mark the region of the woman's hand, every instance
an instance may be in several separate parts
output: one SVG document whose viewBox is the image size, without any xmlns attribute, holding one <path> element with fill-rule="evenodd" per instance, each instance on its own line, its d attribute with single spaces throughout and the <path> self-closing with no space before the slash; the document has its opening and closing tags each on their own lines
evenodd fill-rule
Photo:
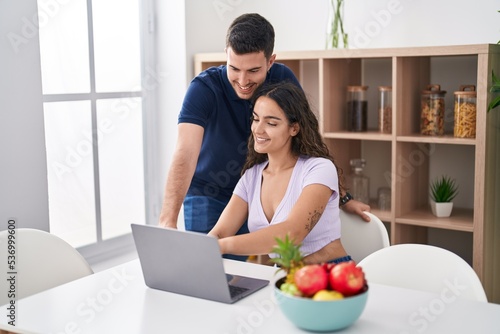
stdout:
<svg viewBox="0 0 500 334">
<path fill-rule="evenodd" d="M 227 240 L 221 239 L 219 237 L 218 242 L 220 250 L 221 255 L 226 253 L 226 249 L 225 244 Z"/>
<path fill-rule="evenodd" d="M 364 211 L 370 211 L 370 206 L 362 202 L 352 199 L 342 206 L 340 208 L 347 212 L 358 215 L 366 222 L 370 222 L 370 217 L 363 212 Z"/>
</svg>

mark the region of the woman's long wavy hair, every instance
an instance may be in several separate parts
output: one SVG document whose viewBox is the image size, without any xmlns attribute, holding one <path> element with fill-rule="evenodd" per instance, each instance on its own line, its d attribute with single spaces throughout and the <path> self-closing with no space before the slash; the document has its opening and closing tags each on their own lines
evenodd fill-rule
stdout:
<svg viewBox="0 0 500 334">
<path fill-rule="evenodd" d="M 252 98 L 252 105 L 254 105 L 258 98 L 265 96 L 276 102 L 283 111 L 288 121 L 289 127 L 296 123 L 299 125 L 299 131 L 296 136 L 292 137 L 292 142 L 291 147 L 293 155 L 298 156 L 302 155 L 312 157 L 321 157 L 331 160 L 337 168 L 340 193 L 344 192 L 343 172 L 335 163 L 334 159 L 322 138 L 319 131 L 319 124 L 317 119 L 311 108 L 307 98 L 303 90 L 295 84 L 291 82 L 283 82 L 272 84 L 264 84 L 257 90 Z M 248 152 L 246 160 L 242 170 L 242 174 L 248 169 L 257 164 L 264 162 L 268 160 L 268 155 L 256 152 L 254 148 L 254 138 L 252 133 L 248 141 Z"/>
</svg>

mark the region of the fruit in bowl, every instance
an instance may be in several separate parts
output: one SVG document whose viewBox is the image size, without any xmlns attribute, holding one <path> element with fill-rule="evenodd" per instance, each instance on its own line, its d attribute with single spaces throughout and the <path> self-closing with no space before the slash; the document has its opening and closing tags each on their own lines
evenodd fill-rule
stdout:
<svg viewBox="0 0 500 334">
<path fill-rule="evenodd" d="M 287 237 L 284 241 L 277 239 L 278 244 L 272 251 L 278 254 L 278 258 L 273 259 L 287 275 L 276 281 L 274 293 L 278 306 L 285 316 L 299 328 L 311 331 L 333 331 L 348 327 L 354 323 L 361 315 L 365 307 L 368 296 L 368 286 L 361 268 L 352 261 L 338 264 L 327 263 L 306 265 L 298 254 L 301 245 L 296 245 Z"/>
<path fill-rule="evenodd" d="M 363 288 L 357 295 L 345 297 L 341 296 L 338 292 L 327 290 L 322 290 L 316 293 L 315 297 L 309 298 L 293 296 L 282 291 L 280 287 L 285 279 L 284 277 L 276 282 L 274 292 L 277 303 L 280 309 L 289 320 L 298 327 L 305 330 L 318 332 L 323 331 L 328 332 L 342 329 L 350 326 L 360 317 L 365 307 L 368 296 L 368 287 L 366 284 Z"/>
</svg>

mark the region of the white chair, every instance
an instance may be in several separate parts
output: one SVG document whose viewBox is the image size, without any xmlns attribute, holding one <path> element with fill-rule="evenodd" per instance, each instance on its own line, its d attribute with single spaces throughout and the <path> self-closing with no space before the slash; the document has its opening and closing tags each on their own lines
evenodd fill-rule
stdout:
<svg viewBox="0 0 500 334">
<path fill-rule="evenodd" d="M 460 298 L 486 302 L 487 298 L 483 287 L 477 275 L 470 265 L 459 256 L 452 252 L 439 247 L 421 244 L 397 244 L 380 250 L 366 257 L 358 265 L 363 268 L 368 284 L 375 283 L 427 291 L 435 293 L 446 301 L 451 301 Z"/>
<path fill-rule="evenodd" d="M 387 247 L 390 245 L 388 233 L 386 228 L 382 221 L 376 216 L 369 212 L 364 212 L 371 218 L 370 222 L 366 222 L 358 215 L 347 213 L 340 209 L 341 233 L 341 241 L 346 251 L 353 259 L 357 264 L 368 255 L 382 248 Z"/>
<path fill-rule="evenodd" d="M 57 236 L 41 230 L 24 228 L 17 228 L 14 235 L 15 239 L 11 238 L 11 249 L 15 258 L 15 263 L 11 263 L 14 267 L 9 267 L 8 260 L 14 260 L 8 257 L 9 235 L 7 230 L 0 231 L 0 266 L 3 277 L 0 281 L 0 306 L 7 303 L 11 300 L 5 292 L 10 290 L 11 285 L 5 276 L 9 277 L 9 272 L 15 271 L 15 290 L 16 300 L 94 273 L 92 269 L 80 253 L 68 243 Z"/>
</svg>

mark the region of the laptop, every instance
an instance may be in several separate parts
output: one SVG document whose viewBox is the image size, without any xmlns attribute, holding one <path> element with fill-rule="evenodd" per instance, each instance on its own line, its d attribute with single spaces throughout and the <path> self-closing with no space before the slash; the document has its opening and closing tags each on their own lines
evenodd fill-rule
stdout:
<svg viewBox="0 0 500 334">
<path fill-rule="evenodd" d="M 270 281 L 248 277 L 225 274 L 223 261 L 217 239 L 202 233 L 159 227 L 159 226 L 131 224 L 133 236 L 146 285 L 151 288 L 185 295 L 225 303 L 233 303 L 268 285 Z"/>
</svg>

